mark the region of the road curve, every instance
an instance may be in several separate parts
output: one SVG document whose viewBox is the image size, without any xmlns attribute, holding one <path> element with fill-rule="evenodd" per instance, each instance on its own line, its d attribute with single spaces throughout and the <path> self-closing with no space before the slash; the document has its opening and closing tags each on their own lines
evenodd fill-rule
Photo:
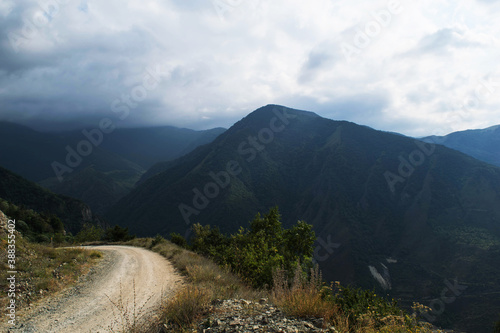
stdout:
<svg viewBox="0 0 500 333">
<path fill-rule="evenodd" d="M 103 251 L 104 259 L 97 266 L 93 273 L 88 275 L 82 283 L 55 296 L 42 301 L 33 309 L 22 315 L 16 327 L 10 332 L 56 332 L 61 333 L 122 331 L 123 326 L 127 321 L 131 322 L 134 317 L 134 302 L 136 316 L 146 320 L 155 314 L 163 298 L 171 297 L 176 289 L 181 285 L 182 279 L 174 270 L 170 262 L 158 254 L 142 248 L 123 246 L 97 246 L 88 248 Z"/>
</svg>

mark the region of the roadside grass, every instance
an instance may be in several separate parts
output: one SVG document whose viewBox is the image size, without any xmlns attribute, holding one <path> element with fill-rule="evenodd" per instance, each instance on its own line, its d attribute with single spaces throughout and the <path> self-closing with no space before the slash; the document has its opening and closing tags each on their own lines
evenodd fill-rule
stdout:
<svg viewBox="0 0 500 333">
<path fill-rule="evenodd" d="M 176 294 L 170 299 L 165 301 L 162 307 L 161 325 L 171 330 L 182 332 L 194 327 L 198 321 L 210 312 L 212 303 L 222 299 L 241 298 L 249 300 L 256 300 L 269 296 L 269 292 L 264 290 L 256 290 L 248 286 L 237 276 L 229 271 L 229 268 L 222 268 L 209 259 L 174 244 L 166 240 L 158 238 L 137 238 L 122 244 L 147 248 L 167 258 L 177 270 L 181 272 L 186 278 L 186 282 Z"/>
<path fill-rule="evenodd" d="M 337 283 L 330 286 L 325 285 L 317 265 L 306 278 L 299 266 L 294 273 L 293 281 L 287 281 L 286 272 L 279 270 L 275 271 L 273 277 L 274 284 L 271 293 L 271 301 L 287 314 L 295 317 L 310 318 L 323 318 L 323 328 L 334 326 L 337 332 L 342 333 L 358 332 L 363 333 L 437 333 L 441 331 L 432 328 L 430 324 L 418 321 L 417 313 L 421 314 L 429 309 L 415 302 L 413 309 L 415 314 L 410 315 L 401 310 L 394 301 L 389 302 L 370 291 L 341 286 Z"/>
<path fill-rule="evenodd" d="M 121 282 L 120 285 L 120 292 L 119 299 L 114 301 L 106 295 L 113 306 L 114 320 L 110 326 L 106 328 L 106 332 L 117 333 L 130 333 L 157 332 L 156 328 L 159 326 L 157 318 L 153 317 L 153 320 L 145 320 L 148 314 L 145 307 L 152 297 L 152 294 L 141 306 L 137 302 L 137 297 L 135 285 L 135 279 L 133 282 L 133 298 L 130 302 L 125 300 Z"/>
<path fill-rule="evenodd" d="M 46 245 L 30 243 L 26 240 L 18 233 L 16 233 L 16 261 L 15 265 L 16 275 L 16 305 L 20 308 L 25 308 L 34 302 L 42 298 L 55 293 L 65 288 L 74 284 L 78 281 L 79 277 L 87 273 L 92 266 L 101 258 L 101 252 L 91 250 L 91 251 L 78 248 L 54 248 Z M 0 290 L 4 291 L 8 289 L 6 280 L 8 268 L 7 263 L 7 243 L 7 235 L 3 229 L 0 233 L 1 252 L 0 250 Z M 5 291 L 0 294 L 0 307 L 4 308 L 8 303 L 9 300 Z"/>
<path fill-rule="evenodd" d="M 257 301 L 261 298 L 269 298 L 272 303 L 288 315 L 303 318 L 322 318 L 325 328 L 334 326 L 337 333 L 436 333 L 441 331 L 435 329 L 429 324 L 419 321 L 418 314 L 429 310 L 416 303 L 414 307 L 414 314 L 408 314 L 402 311 L 394 301 L 391 302 L 369 291 L 336 285 L 326 286 L 317 267 L 306 276 L 300 268 L 296 270 L 292 281 L 288 280 L 284 271 L 276 270 L 273 277 L 274 284 L 271 290 L 257 290 L 248 286 L 236 275 L 230 272 L 229 268 L 220 267 L 209 259 L 172 243 L 160 237 L 135 239 L 122 244 L 147 248 L 164 256 L 186 277 L 186 283 L 172 298 L 165 301 L 162 307 L 161 317 L 157 327 L 148 332 L 168 331 L 179 332 L 191 332 L 199 322 L 213 311 L 213 304 L 225 299 L 240 298 Z"/>
</svg>

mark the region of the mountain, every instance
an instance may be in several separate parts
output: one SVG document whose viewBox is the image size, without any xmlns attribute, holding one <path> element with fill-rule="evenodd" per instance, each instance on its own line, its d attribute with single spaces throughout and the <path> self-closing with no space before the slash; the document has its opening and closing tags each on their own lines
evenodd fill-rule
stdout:
<svg viewBox="0 0 500 333">
<path fill-rule="evenodd" d="M 433 142 L 441 144 L 445 146 L 462 152 L 478 159 L 497 166 L 500 166 L 500 125 L 496 125 L 485 129 L 468 130 L 464 131 L 454 132 L 445 136 L 431 136 L 422 138 L 423 141 L 428 142 Z"/>
<path fill-rule="evenodd" d="M 62 222 L 65 230 L 75 234 L 80 230 L 84 223 L 97 224 L 101 222 L 93 215 L 91 210 L 84 202 L 62 195 L 57 195 L 22 177 L 4 168 L 0 167 L 0 198 L 21 207 L 31 209 L 39 213 L 50 215 L 56 215 Z"/>
<path fill-rule="evenodd" d="M 216 137 L 224 132 L 225 128 L 217 128 L 200 131 L 169 126 L 164 126 L 160 127 L 119 129 L 103 141 L 102 147 L 107 150 L 117 154 L 128 160 L 132 161 L 147 170 L 156 163 L 170 160 L 179 157 L 188 153 L 200 145 L 212 142 Z"/>
<path fill-rule="evenodd" d="M 174 231 L 188 236 L 190 226 L 194 223 L 217 225 L 225 232 L 233 232 L 250 221 L 256 212 L 263 212 L 278 204 L 286 228 L 300 219 L 313 224 L 318 240 L 315 255 L 326 279 L 379 290 L 401 300 L 404 305 L 416 300 L 435 309 L 429 320 L 444 326 L 454 326 L 474 332 L 486 332 L 485 328 L 495 320 L 500 302 L 498 291 L 500 281 L 500 169 L 448 148 L 342 121 L 329 120 L 310 112 L 269 105 L 252 112 L 212 142 L 168 164 L 166 170 L 146 180 L 116 204 L 106 216 L 113 222 L 127 227 L 139 235 L 167 234 Z"/>
<path fill-rule="evenodd" d="M 42 133 L 23 126 L 0 121 L 0 165 L 16 172 L 30 180 L 38 183 L 56 193 L 67 195 L 83 200 L 98 214 L 102 214 L 113 204 L 131 190 L 144 172 L 152 165 L 158 162 L 176 158 L 190 151 L 199 145 L 210 142 L 225 129 L 220 128 L 203 131 L 197 131 L 166 126 L 162 127 L 127 129 L 117 129 L 107 135 L 105 128 L 66 132 Z"/>
</svg>

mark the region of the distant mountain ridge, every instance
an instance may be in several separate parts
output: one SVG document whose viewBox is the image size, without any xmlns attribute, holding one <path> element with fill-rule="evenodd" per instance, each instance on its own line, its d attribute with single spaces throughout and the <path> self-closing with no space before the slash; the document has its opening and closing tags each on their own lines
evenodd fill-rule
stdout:
<svg viewBox="0 0 500 333">
<path fill-rule="evenodd" d="M 148 128 L 116 129 L 106 135 L 106 128 L 66 132 L 39 132 L 20 125 L 0 121 L 0 165 L 19 174 L 24 177 L 56 192 L 80 199 L 88 203 L 96 213 L 102 214 L 115 202 L 130 191 L 148 167 L 158 162 L 179 157 L 200 145 L 211 141 L 225 129 L 220 128 L 203 131 L 176 128 L 169 126 Z"/>
<path fill-rule="evenodd" d="M 460 131 L 451 133 L 445 136 L 430 136 L 422 138 L 423 141 L 428 142 L 434 142 L 465 153 L 478 159 L 497 166 L 500 166 L 500 125 L 496 125 L 485 129 L 479 129 Z"/>
<path fill-rule="evenodd" d="M 61 195 L 57 195 L 22 177 L 4 168 L 0 167 L 0 198 L 8 201 L 16 205 L 31 209 L 39 213 L 44 213 L 53 214 L 60 218 L 63 223 L 65 230 L 75 234 L 80 230 L 84 223 L 98 224 L 101 223 L 88 206 L 82 201 Z"/>
<path fill-rule="evenodd" d="M 446 281 L 456 279 L 467 286 L 467 297 L 456 297 L 454 304 L 446 304 L 446 312 L 435 317 L 436 323 L 453 326 L 476 332 L 486 332 L 484 328 L 496 318 L 494 304 L 499 304 L 500 298 L 493 295 L 485 301 L 481 295 L 492 293 L 500 284 L 500 268 L 494 263 L 500 261 L 500 169 L 448 148 L 342 121 L 329 120 L 310 112 L 295 110 L 275 105 L 269 105 L 253 111 L 213 141 L 170 163 L 118 202 L 106 216 L 109 220 L 127 227 L 140 235 L 167 234 L 174 231 L 185 235 L 193 223 L 217 225 L 225 232 L 232 232 L 252 219 L 255 213 L 267 211 L 271 206 L 279 205 L 285 227 L 301 219 L 312 224 L 320 240 L 315 254 L 326 278 L 369 288 L 378 288 L 405 302 L 418 301 L 426 305 L 440 294 Z"/>
</svg>

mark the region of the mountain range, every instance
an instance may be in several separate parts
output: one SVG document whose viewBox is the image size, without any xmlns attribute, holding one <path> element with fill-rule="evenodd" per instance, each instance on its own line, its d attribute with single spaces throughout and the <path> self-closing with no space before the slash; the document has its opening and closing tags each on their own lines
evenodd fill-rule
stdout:
<svg viewBox="0 0 500 333">
<path fill-rule="evenodd" d="M 484 332 L 484 327 L 494 321 L 500 300 L 496 292 L 500 283 L 500 268 L 495 263 L 500 260 L 500 168 L 444 146 L 373 129 L 348 122 L 325 119 L 313 113 L 269 104 L 253 112 L 216 138 L 212 143 L 199 147 L 187 155 L 163 165 L 114 206 L 106 216 L 109 221 L 123 225 L 139 235 L 167 234 L 173 232 L 189 235 L 189 228 L 194 223 L 217 225 L 224 232 L 234 232 L 249 222 L 256 212 L 263 212 L 276 205 L 281 209 L 285 227 L 303 219 L 314 226 L 318 239 L 315 257 L 327 280 L 373 288 L 406 302 L 416 301 L 435 307 L 431 318 L 440 325 L 457 327 L 475 332 Z"/>
<path fill-rule="evenodd" d="M 76 234 L 82 227 L 85 223 L 98 224 L 103 223 L 98 218 L 94 216 L 90 208 L 82 201 L 62 195 L 57 195 L 26 179 L 4 168 L 0 167 L 0 198 L 13 204 L 27 209 L 31 209 L 39 213 L 56 216 L 60 219 L 64 226 L 64 230 Z"/>
<path fill-rule="evenodd" d="M 462 152 L 481 160 L 500 167 L 500 125 L 496 125 L 485 129 L 478 129 L 455 132 L 449 134 L 445 136 L 431 136 L 422 138 L 422 141 L 439 143 L 445 146 Z"/>
<path fill-rule="evenodd" d="M 85 129 L 68 132 L 39 132 L 24 126 L 0 121 L 0 165 L 59 194 L 67 195 L 85 201 L 95 213 L 102 214 L 114 203 L 130 191 L 146 170 L 156 163 L 173 159 L 187 153 L 199 145 L 210 142 L 225 129 L 219 128 L 203 131 L 184 129 L 169 126 L 146 128 L 116 129 L 110 133 L 105 133 L 100 129 Z"/>
<path fill-rule="evenodd" d="M 254 111 L 227 130 L 219 128 L 206 131 L 195 131 L 170 127 L 119 129 L 100 135 L 96 130 L 44 133 L 10 123 L 0 123 L 0 165 L 48 188 L 83 200 L 109 224 L 118 224 L 141 236 L 167 235 L 174 231 L 188 237 L 193 223 L 216 225 L 224 232 L 231 233 L 248 224 L 257 212 L 264 212 L 277 205 L 281 212 L 284 226 L 289 227 L 300 219 L 312 224 L 317 236 L 314 258 L 321 268 L 325 279 L 377 290 L 399 300 L 408 307 L 415 300 L 434 309 L 427 319 L 435 324 L 473 332 L 489 332 L 488 327 L 498 317 L 500 276 L 500 178 L 498 154 L 500 127 L 452 133 L 443 137 L 410 138 L 396 133 L 384 132 L 349 122 L 326 119 L 314 113 L 273 105 L 268 105 Z M 79 208 L 69 210 L 81 213 L 85 205 L 80 201 L 52 194 L 2 168 L 0 176 L 10 181 L 0 183 L 0 197 L 23 205 L 23 196 L 49 198 L 41 200 Z M 74 218 L 63 218 L 68 230 L 75 232 L 82 222 L 78 214 L 59 213 Z M 57 204 L 49 204 L 45 210 L 57 210 Z M 45 207 L 37 202 L 37 210 Z"/>
</svg>

